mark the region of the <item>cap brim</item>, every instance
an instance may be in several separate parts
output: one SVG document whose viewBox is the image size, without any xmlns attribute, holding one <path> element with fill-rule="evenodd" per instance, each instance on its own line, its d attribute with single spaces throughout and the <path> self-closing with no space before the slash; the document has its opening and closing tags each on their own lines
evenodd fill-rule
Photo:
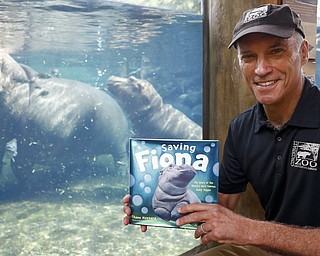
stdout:
<svg viewBox="0 0 320 256">
<path fill-rule="evenodd" d="M 293 34 L 295 30 L 295 28 L 286 27 L 282 27 L 278 25 L 260 25 L 252 27 L 251 27 L 242 31 L 235 36 L 234 37 L 228 47 L 229 49 L 242 37 L 248 34 L 255 33 L 262 33 L 271 35 L 282 38 L 290 38 Z"/>
</svg>

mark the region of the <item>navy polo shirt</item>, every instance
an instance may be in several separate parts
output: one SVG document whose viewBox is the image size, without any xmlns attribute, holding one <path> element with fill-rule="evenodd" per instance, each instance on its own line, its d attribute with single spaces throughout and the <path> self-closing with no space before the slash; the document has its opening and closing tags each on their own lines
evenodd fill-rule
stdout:
<svg viewBox="0 0 320 256">
<path fill-rule="evenodd" d="M 306 78 L 302 95 L 290 120 L 280 131 L 274 129 L 267 123 L 262 104 L 257 104 L 242 113 L 230 124 L 224 150 L 224 154 L 220 169 L 219 192 L 228 194 L 244 192 L 249 181 L 258 195 L 261 203 L 266 212 L 265 215 L 266 219 L 284 223 L 302 226 L 311 226 L 320 227 L 320 107 L 320 93 L 319 88 L 312 84 Z"/>
</svg>

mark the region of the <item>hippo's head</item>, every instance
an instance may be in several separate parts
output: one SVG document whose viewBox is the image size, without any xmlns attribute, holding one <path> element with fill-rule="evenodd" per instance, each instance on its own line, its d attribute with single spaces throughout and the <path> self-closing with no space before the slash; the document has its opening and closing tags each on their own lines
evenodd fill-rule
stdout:
<svg viewBox="0 0 320 256">
<path fill-rule="evenodd" d="M 150 111 L 150 108 L 155 108 L 159 109 L 163 103 L 161 98 L 158 93 L 153 86 L 148 81 L 139 79 L 131 75 L 129 78 L 125 78 L 114 76 L 110 76 L 107 82 L 109 91 L 115 96 L 122 105 L 124 105 L 127 111 L 141 112 L 146 111 Z M 127 100 L 129 99 L 137 99 L 135 100 Z"/>
<path fill-rule="evenodd" d="M 194 177 L 196 173 L 195 169 L 191 166 L 186 164 L 179 166 L 172 164 L 169 165 L 169 166 L 163 169 L 160 173 L 159 180 L 159 184 L 162 183 L 162 184 L 166 183 L 178 188 L 185 188 Z"/>
</svg>

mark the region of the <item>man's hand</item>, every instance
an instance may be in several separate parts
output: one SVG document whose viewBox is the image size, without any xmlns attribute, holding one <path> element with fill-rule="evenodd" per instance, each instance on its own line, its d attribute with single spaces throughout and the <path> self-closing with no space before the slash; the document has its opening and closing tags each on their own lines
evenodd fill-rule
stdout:
<svg viewBox="0 0 320 256">
<path fill-rule="evenodd" d="M 125 226 L 126 225 L 130 224 L 130 215 L 132 214 L 130 206 L 130 195 L 127 195 L 123 197 L 122 202 L 124 203 L 123 212 L 127 215 L 123 218 L 123 222 Z M 147 226 L 141 226 L 141 230 L 142 232 L 146 232 L 147 230 Z"/>
<path fill-rule="evenodd" d="M 216 241 L 220 243 L 229 243 L 241 245 L 248 244 L 247 236 L 243 233 L 253 232 L 255 231 L 250 229 L 251 225 L 250 224 L 253 220 L 249 219 L 237 214 L 226 208 L 220 205 L 216 204 L 190 204 L 180 208 L 179 213 L 186 215 L 178 219 L 176 223 L 180 226 L 189 223 L 203 223 L 195 230 L 195 238 L 201 237 L 202 244 L 206 244 L 213 241 Z"/>
</svg>

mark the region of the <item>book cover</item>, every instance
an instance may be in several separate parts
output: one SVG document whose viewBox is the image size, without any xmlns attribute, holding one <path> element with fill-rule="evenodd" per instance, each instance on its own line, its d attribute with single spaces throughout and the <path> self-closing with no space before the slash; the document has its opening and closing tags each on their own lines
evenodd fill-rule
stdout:
<svg viewBox="0 0 320 256">
<path fill-rule="evenodd" d="M 185 225 L 181 227 L 176 226 L 175 221 L 181 216 L 178 212 L 178 208 L 186 204 L 199 202 L 206 203 L 218 203 L 218 197 L 219 155 L 219 141 L 215 140 L 182 140 L 131 138 L 129 143 L 130 147 L 130 204 L 132 211 L 130 222 L 132 224 L 191 229 L 195 229 L 197 225 Z"/>
</svg>

